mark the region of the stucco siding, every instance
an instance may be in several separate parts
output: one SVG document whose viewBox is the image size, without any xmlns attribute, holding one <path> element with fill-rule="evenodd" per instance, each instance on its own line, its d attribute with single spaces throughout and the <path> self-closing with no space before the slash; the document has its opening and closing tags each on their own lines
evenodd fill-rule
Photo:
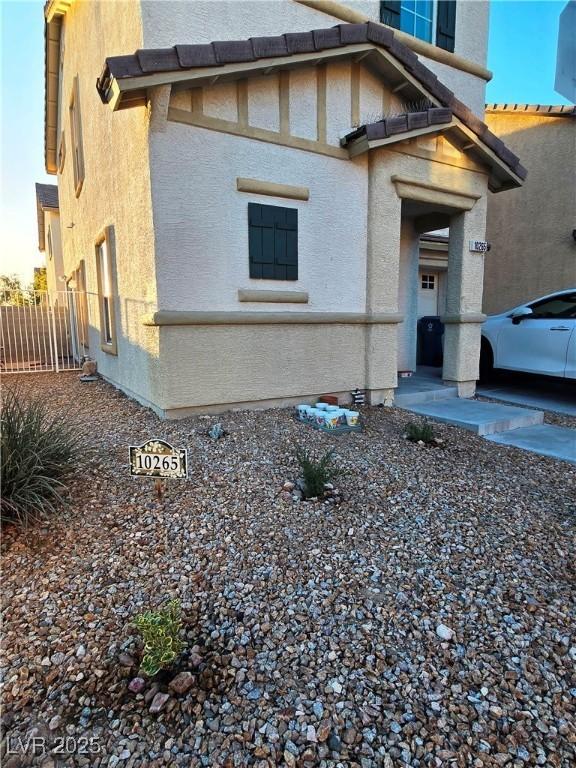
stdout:
<svg viewBox="0 0 576 768">
<path fill-rule="evenodd" d="M 244 39 L 256 36 L 277 35 L 288 31 L 295 32 L 334 25 L 337 21 L 332 17 L 290 0 L 193 0 L 172 0 L 169 4 L 162 0 L 146 0 L 142 5 L 143 35 L 145 47 L 169 47 L 179 43 L 206 43 L 217 40 Z"/>
<path fill-rule="evenodd" d="M 84 259 L 89 297 L 89 353 L 97 360 L 99 371 L 112 381 L 140 394 L 146 400 L 154 401 L 155 365 L 158 355 L 156 329 L 144 329 L 138 319 L 156 303 L 154 248 L 148 151 L 148 126 L 146 110 L 142 107 L 115 113 L 100 102 L 95 86 L 95 78 L 105 58 L 141 48 L 143 43 L 139 4 L 131 2 L 99 3 L 77 0 L 69 9 L 64 20 L 65 52 L 60 106 L 67 151 L 63 171 L 58 177 L 64 269 L 68 276 Z M 114 227 L 116 248 L 115 273 L 118 294 L 115 301 L 118 354 L 111 356 L 100 349 L 100 320 L 98 308 L 95 245 L 97 239 L 108 225 Z M 70 126 L 69 105 L 75 76 L 78 80 L 85 176 L 79 196 L 75 194 Z"/>
<path fill-rule="evenodd" d="M 195 310 L 240 310 L 250 308 L 238 302 L 238 289 L 304 290 L 309 293 L 308 309 L 315 311 L 364 311 L 367 169 L 366 159 L 343 161 L 308 152 L 176 123 L 169 123 L 166 132 L 152 135 L 151 150 L 158 273 L 158 300 L 160 309 Z M 299 280 L 295 281 L 253 280 L 249 277 L 248 226 L 248 201 L 298 209 Z M 236 177 L 248 178 L 310 188 L 310 199 L 303 201 L 237 192 Z M 288 304 L 273 307 L 298 312 L 299 305 Z M 271 308 L 259 303 L 254 309 L 265 311 Z"/>
<path fill-rule="evenodd" d="M 488 202 L 487 235 L 492 247 L 486 257 L 485 270 L 484 312 L 497 313 L 532 299 L 576 284 L 576 244 L 571 234 L 576 226 L 576 120 L 568 117 L 559 118 L 488 112 L 486 118 L 488 125 L 519 157 L 528 170 L 528 176 L 522 188 L 490 196 Z"/>
<path fill-rule="evenodd" d="M 44 211 L 44 234 L 45 232 L 44 252 L 46 268 L 47 286 L 48 291 L 52 294 L 66 289 L 65 283 L 60 279 L 65 274 L 62 250 L 62 246 L 59 213 L 51 211 Z M 51 233 L 52 247 L 52 256 L 50 253 L 48 238 L 49 231 Z"/>
<path fill-rule="evenodd" d="M 280 130 L 279 99 L 279 76 L 273 75 L 252 78 L 248 79 L 248 119 L 249 125 L 262 128 L 276 132 Z"/>
<path fill-rule="evenodd" d="M 390 95 L 387 89 L 383 87 L 382 80 L 378 78 L 365 67 L 361 67 L 359 81 L 359 124 L 365 124 L 370 123 L 382 118 L 385 108 L 389 110 L 390 104 Z"/>
<path fill-rule="evenodd" d="M 237 93 L 237 82 L 217 84 L 211 87 L 203 89 L 203 110 L 206 115 L 225 120 L 236 121 L 238 118 Z M 178 106 L 175 101 L 173 106 Z"/>
<path fill-rule="evenodd" d="M 329 144 L 339 146 L 341 138 L 352 129 L 351 120 L 351 65 L 349 61 L 342 63 L 330 63 L 326 68 L 326 137 Z"/>
<path fill-rule="evenodd" d="M 364 327 L 341 325 L 290 325 L 292 326 L 174 327 L 161 329 L 161 357 L 170 367 L 171 374 L 166 380 L 161 404 L 164 410 L 218 404 L 252 402 L 293 397 L 315 397 L 325 392 L 347 392 L 364 383 Z"/>
<path fill-rule="evenodd" d="M 292 135 L 313 140 L 317 139 L 317 84 L 315 68 L 309 67 L 301 69 L 294 70 L 289 73 L 289 110 L 290 130 Z"/>
</svg>

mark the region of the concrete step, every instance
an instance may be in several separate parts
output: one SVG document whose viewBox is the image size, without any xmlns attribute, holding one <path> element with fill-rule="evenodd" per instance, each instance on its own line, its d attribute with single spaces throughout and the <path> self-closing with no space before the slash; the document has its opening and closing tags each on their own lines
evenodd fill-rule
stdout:
<svg viewBox="0 0 576 768">
<path fill-rule="evenodd" d="M 488 435 L 486 439 L 503 445 L 512 446 L 539 454 L 564 460 L 576 464 L 576 429 L 547 424 L 542 424 L 534 426 L 528 426 L 496 434 Z"/>
<path fill-rule="evenodd" d="M 445 386 L 435 383 L 428 388 L 419 387 L 412 389 L 408 387 L 400 386 L 396 391 L 394 401 L 394 405 L 401 408 L 405 408 L 412 405 L 422 404 L 431 401 L 435 401 L 447 399 L 457 398 L 458 394 L 456 387 Z"/>
<path fill-rule="evenodd" d="M 406 410 L 440 422 L 456 425 L 480 435 L 487 435 L 542 424 L 544 416 L 543 412 L 496 403 L 454 398 L 404 406 Z"/>
</svg>

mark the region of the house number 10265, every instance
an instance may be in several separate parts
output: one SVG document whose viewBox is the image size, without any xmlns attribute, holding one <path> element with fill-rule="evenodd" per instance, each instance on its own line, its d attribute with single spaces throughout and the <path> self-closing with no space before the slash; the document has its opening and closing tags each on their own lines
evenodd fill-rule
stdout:
<svg viewBox="0 0 576 768">
<path fill-rule="evenodd" d="M 130 474 L 134 476 L 176 479 L 182 479 L 187 477 L 187 453 L 186 449 L 174 447 L 165 441 L 158 439 L 153 439 L 139 446 L 130 446 L 129 452 L 130 456 Z"/>
</svg>

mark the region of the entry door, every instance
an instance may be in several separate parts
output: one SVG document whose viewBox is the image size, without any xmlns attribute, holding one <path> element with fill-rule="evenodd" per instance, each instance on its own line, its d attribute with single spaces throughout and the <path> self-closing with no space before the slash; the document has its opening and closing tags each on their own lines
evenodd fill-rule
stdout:
<svg viewBox="0 0 576 768">
<path fill-rule="evenodd" d="M 434 316 L 438 315 L 438 294 L 439 272 L 423 271 L 419 273 L 418 310 L 418 317 L 429 316 Z"/>
</svg>

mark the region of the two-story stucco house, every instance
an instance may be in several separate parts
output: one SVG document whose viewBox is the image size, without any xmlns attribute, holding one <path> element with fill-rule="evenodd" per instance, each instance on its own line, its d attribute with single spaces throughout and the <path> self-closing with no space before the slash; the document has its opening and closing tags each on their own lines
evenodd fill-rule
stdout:
<svg viewBox="0 0 576 768">
<path fill-rule="evenodd" d="M 486 2 L 337 2 L 313 0 L 237 0 L 230 2 L 189 2 L 50 0 L 46 7 L 46 167 L 58 176 L 65 272 L 83 269 L 89 297 L 89 350 L 104 377 L 168 418 L 192 412 L 303 401 L 324 392 L 348 394 L 356 386 L 367 390 L 371 403 L 392 403 L 399 370 L 415 369 L 419 239 L 421 233 L 449 226 L 443 379 L 456 383 L 461 396 L 472 396 L 478 372 L 484 256 L 470 249 L 470 241 L 484 239 L 487 196 L 521 185 L 525 173 L 517 158 L 483 123 L 488 7 Z"/>
</svg>

